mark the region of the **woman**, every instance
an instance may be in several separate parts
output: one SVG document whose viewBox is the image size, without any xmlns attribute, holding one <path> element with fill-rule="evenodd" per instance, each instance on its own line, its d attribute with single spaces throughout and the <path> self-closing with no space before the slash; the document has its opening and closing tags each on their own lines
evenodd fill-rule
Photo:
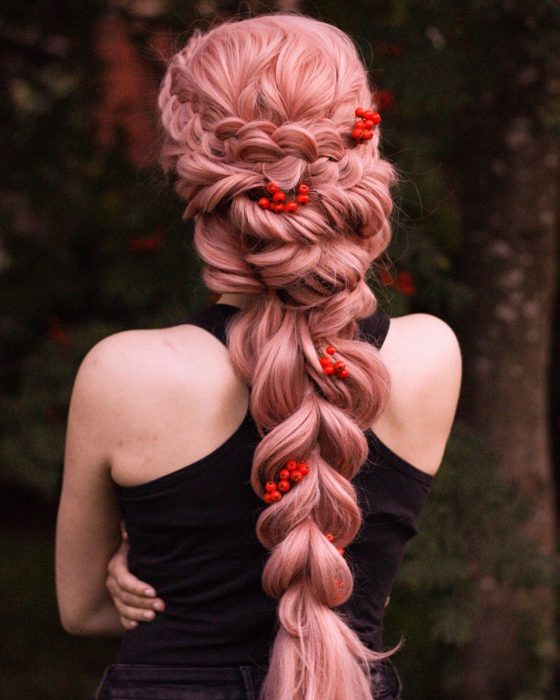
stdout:
<svg viewBox="0 0 560 700">
<path fill-rule="evenodd" d="M 394 168 L 379 155 L 379 118 L 365 69 L 350 38 L 334 27 L 302 16 L 278 14 L 222 24 L 205 34 L 199 32 L 170 60 L 158 102 L 166 135 L 161 158 L 195 222 L 195 248 L 205 264 L 203 280 L 219 302 L 171 328 L 127 331 L 107 337 L 90 350 L 78 370 L 70 404 L 63 485 L 57 528 L 57 590 L 62 623 L 71 634 L 118 634 L 127 628 L 117 663 L 107 669 L 95 697 L 297 700 L 400 699 L 402 683 L 389 657 L 397 650 L 382 651 L 382 614 L 407 541 L 417 533 L 416 522 L 444 453 L 458 401 L 462 363 L 456 336 L 443 321 L 424 313 L 388 320 L 365 281 L 372 264 L 389 245 Z M 130 574 L 123 570 L 121 546 L 108 581 L 116 606 L 105 588 L 107 565 L 121 544 L 119 522 L 123 514 L 128 537 Z M 141 596 L 147 580 L 161 597 Z M 152 605 L 151 622 L 140 616 Z"/>
</svg>

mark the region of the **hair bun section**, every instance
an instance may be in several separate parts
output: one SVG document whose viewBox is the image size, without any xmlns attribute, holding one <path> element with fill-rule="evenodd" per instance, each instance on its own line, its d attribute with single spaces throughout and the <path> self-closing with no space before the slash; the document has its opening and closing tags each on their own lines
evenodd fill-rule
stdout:
<svg viewBox="0 0 560 700">
<path fill-rule="evenodd" d="M 288 122 L 280 125 L 268 120 L 258 119 L 247 122 L 238 117 L 225 117 L 214 126 L 212 152 L 216 156 L 221 156 L 228 162 L 242 161 L 248 163 L 272 163 L 291 156 L 311 164 L 321 158 L 339 161 L 344 157 L 345 151 L 349 144 L 342 129 L 337 127 L 329 120 L 323 119 L 318 125 L 307 122 Z"/>
</svg>

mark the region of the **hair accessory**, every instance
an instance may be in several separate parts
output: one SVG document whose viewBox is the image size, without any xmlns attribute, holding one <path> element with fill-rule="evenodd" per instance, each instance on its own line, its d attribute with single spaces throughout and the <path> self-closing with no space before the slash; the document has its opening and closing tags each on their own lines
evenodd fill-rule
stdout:
<svg viewBox="0 0 560 700">
<path fill-rule="evenodd" d="M 352 131 L 352 137 L 359 143 L 363 143 L 373 137 L 373 130 L 381 121 L 380 113 L 369 110 L 365 110 L 359 107 L 355 111 L 355 115 L 357 120 Z"/>
<path fill-rule="evenodd" d="M 334 540 L 334 536 L 331 534 L 333 533 L 325 533 L 325 535 L 328 540 L 328 541 L 332 543 Z M 343 555 L 345 550 L 343 548 L 339 547 L 337 547 L 337 552 L 338 550 L 339 554 Z"/>
<path fill-rule="evenodd" d="M 328 375 L 335 375 L 340 378 L 345 379 L 350 376 L 350 372 L 346 367 L 345 363 L 338 359 L 333 358 L 333 356 L 336 352 L 336 350 L 332 345 L 328 345 L 325 350 L 327 354 L 319 358 L 319 361 L 324 373 Z"/>
<path fill-rule="evenodd" d="M 309 194 L 310 189 L 308 185 L 304 184 L 300 184 L 297 189 L 297 193 L 296 198 L 288 201 L 286 192 L 282 191 L 278 183 L 271 181 L 264 188 L 267 193 L 272 196 L 263 196 L 258 201 L 259 206 L 264 209 L 279 213 L 285 212 L 292 213 L 296 212 L 300 204 L 306 204 L 310 201 Z"/>
<path fill-rule="evenodd" d="M 285 493 L 292 488 L 291 480 L 293 484 L 298 483 L 309 473 L 309 468 L 306 462 L 298 462 L 295 460 L 289 460 L 279 472 L 279 478 L 278 482 L 274 481 L 270 481 L 265 484 L 265 492 L 263 498 L 266 503 L 271 503 L 279 501 Z"/>
</svg>

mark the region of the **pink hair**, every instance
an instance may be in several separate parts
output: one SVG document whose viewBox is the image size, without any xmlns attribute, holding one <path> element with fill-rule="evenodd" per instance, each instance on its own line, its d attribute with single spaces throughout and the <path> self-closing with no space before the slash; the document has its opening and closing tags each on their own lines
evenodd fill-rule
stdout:
<svg viewBox="0 0 560 700">
<path fill-rule="evenodd" d="M 162 155 L 163 168 L 177 176 L 176 192 L 188 202 L 184 218 L 195 217 L 195 248 L 204 262 L 203 280 L 215 293 L 253 293 L 257 299 L 234 317 L 228 328 L 229 351 L 238 374 L 251 388 L 250 409 L 262 438 L 255 452 L 250 483 L 260 498 L 266 481 L 277 479 L 279 469 L 290 459 L 309 462 L 310 473 L 278 502 L 267 506 L 259 516 L 256 535 L 271 552 L 261 577 L 265 592 L 278 600 L 279 627 L 261 694 L 262 700 L 372 700 L 371 665 L 393 654 L 403 642 L 387 652 L 373 651 L 361 641 L 337 606 L 351 598 L 354 578 L 345 558 L 336 551 L 354 539 L 363 521 L 352 480 L 369 455 L 365 431 L 386 406 L 391 378 L 374 345 L 356 339 L 357 320 L 374 313 L 378 302 L 365 280 L 371 264 L 388 246 L 390 239 L 391 187 L 397 179 L 393 166 L 378 155 L 379 129 L 370 141 L 358 146 L 351 136 L 355 107 L 376 108 L 367 73 L 350 38 L 336 27 L 304 16 L 279 13 L 223 23 L 204 34 L 198 31 L 170 61 L 158 101 L 166 134 Z M 265 185 L 268 180 L 276 180 L 285 191 L 308 182 L 312 201 L 294 214 L 275 214 L 261 209 L 247 194 Z M 333 379 L 320 371 L 316 346 L 332 342 L 351 372 L 348 380 Z M 336 536 L 332 545 L 324 535 L 327 531 Z"/>
</svg>

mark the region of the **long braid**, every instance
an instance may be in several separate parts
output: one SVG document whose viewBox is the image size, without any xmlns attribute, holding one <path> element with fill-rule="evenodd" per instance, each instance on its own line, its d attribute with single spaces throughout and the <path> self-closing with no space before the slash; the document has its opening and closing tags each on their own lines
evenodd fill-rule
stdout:
<svg viewBox="0 0 560 700">
<path fill-rule="evenodd" d="M 307 476 L 259 514 L 256 536 L 270 552 L 262 578 L 264 592 L 277 599 L 279 624 L 262 693 L 262 700 L 372 700 L 370 665 L 395 653 L 371 651 L 358 637 L 341 611 L 335 609 L 352 596 L 353 573 L 341 552 L 357 535 L 363 521 L 352 480 L 367 458 L 368 446 L 364 433 L 387 404 L 391 380 L 376 348 L 358 339 L 358 320 L 375 312 L 377 301 L 365 281 L 371 262 L 385 250 L 390 240 L 391 186 L 396 178 L 392 166 L 378 156 L 378 131 L 370 142 L 358 147 L 349 135 L 354 106 L 372 103 L 366 73 L 349 38 L 334 27 L 302 16 L 277 14 L 221 25 L 204 36 L 197 34 L 172 61 L 163 82 L 159 103 L 167 138 L 162 155 L 163 166 L 177 175 L 177 193 L 189 202 L 184 216 L 195 217 L 195 248 L 205 264 L 202 278 L 211 291 L 253 293 L 257 299 L 234 317 L 228 327 L 228 345 L 237 374 L 251 387 L 250 408 L 262 438 L 255 452 L 251 475 L 252 488 L 262 499 L 266 482 L 277 479 L 278 472 L 288 460 L 306 461 L 310 467 Z M 302 182 L 310 185 L 310 203 L 293 215 L 276 215 L 259 208 L 251 195 L 269 180 L 274 180 L 287 190 Z M 322 373 L 317 350 L 332 342 L 351 373 L 343 382 Z"/>
</svg>

